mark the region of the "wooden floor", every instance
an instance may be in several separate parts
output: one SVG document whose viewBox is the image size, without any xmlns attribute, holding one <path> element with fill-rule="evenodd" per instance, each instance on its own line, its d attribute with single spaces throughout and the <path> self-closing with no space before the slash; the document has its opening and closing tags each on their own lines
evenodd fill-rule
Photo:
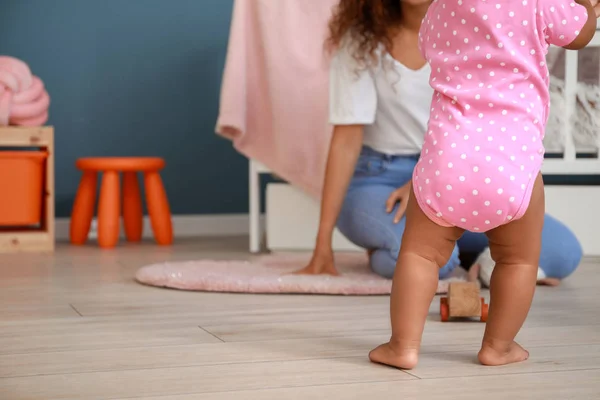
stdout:
<svg viewBox="0 0 600 400">
<path fill-rule="evenodd" d="M 78 249 L 61 245 L 54 256 L 28 255 L 0 255 L 0 400 L 117 399 L 192 400 L 259 399 L 528 399 L 600 399 L 600 279 L 599 260 L 586 260 L 577 272 L 559 288 L 539 288 L 528 320 L 518 339 L 531 351 L 531 360 L 518 365 L 497 368 L 481 367 L 474 361 L 484 326 L 475 322 L 439 323 L 438 300 L 434 301 L 426 328 L 420 366 L 409 373 L 368 363 L 366 352 L 389 337 L 388 296 L 366 297 L 247 295 L 184 292 L 141 286 L 132 280 L 136 269 L 148 263 L 205 258 L 247 258 L 245 238 L 186 240 L 170 248 L 160 248 L 149 243 L 102 252 L 92 245 Z"/>
</svg>

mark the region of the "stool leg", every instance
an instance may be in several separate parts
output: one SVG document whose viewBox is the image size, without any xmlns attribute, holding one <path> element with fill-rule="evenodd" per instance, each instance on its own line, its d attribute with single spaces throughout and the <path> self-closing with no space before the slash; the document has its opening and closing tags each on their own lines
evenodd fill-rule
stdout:
<svg viewBox="0 0 600 400">
<path fill-rule="evenodd" d="M 169 205 L 165 190 L 159 172 L 145 172 L 145 181 L 146 199 L 152 227 L 156 242 L 161 245 L 170 245 L 173 240 L 172 224 Z"/>
<path fill-rule="evenodd" d="M 96 171 L 84 171 L 78 188 L 72 212 L 70 224 L 70 242 L 75 245 L 81 245 L 86 242 L 94 212 L 95 199 L 96 195 L 97 175 Z"/>
<path fill-rule="evenodd" d="M 141 195 L 136 172 L 123 172 L 123 179 L 122 187 L 123 195 L 122 202 L 123 206 L 123 217 L 125 232 L 128 241 L 133 242 L 137 242 L 141 240 L 143 227 L 143 217 Z"/>
<path fill-rule="evenodd" d="M 119 197 L 119 176 L 117 171 L 106 171 L 103 175 L 98 210 L 98 242 L 101 248 L 112 248 L 117 244 L 119 237 L 120 198 Z"/>
</svg>

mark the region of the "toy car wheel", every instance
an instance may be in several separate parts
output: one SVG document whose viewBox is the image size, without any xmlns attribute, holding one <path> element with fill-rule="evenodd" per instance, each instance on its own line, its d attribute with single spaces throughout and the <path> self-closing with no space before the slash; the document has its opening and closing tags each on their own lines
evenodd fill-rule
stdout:
<svg viewBox="0 0 600 400">
<path fill-rule="evenodd" d="M 442 303 L 440 306 L 440 311 L 441 321 L 443 322 L 447 322 L 449 318 L 449 307 L 447 303 Z"/>
<path fill-rule="evenodd" d="M 485 301 L 482 297 L 481 302 L 481 314 L 480 321 L 482 322 L 486 322 L 488 318 L 489 305 L 484 303 L 486 302 Z"/>
</svg>

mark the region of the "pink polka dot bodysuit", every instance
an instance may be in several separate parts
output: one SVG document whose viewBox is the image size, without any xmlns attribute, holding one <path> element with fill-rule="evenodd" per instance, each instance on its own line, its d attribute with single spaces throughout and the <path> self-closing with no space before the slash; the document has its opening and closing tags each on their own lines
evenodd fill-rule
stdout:
<svg viewBox="0 0 600 400">
<path fill-rule="evenodd" d="M 484 232 L 522 217 L 528 206 L 535 180 L 541 168 L 544 156 L 543 137 L 549 109 L 548 70 L 544 60 L 549 44 L 566 46 L 575 39 L 588 19 L 585 7 L 562 0 L 434 0 L 424 18 L 420 33 L 420 49 L 431 67 L 430 83 L 434 91 L 428 129 L 420 158 L 413 175 L 414 193 L 419 206 L 431 220 L 442 226 L 456 226 L 466 230 Z"/>
</svg>

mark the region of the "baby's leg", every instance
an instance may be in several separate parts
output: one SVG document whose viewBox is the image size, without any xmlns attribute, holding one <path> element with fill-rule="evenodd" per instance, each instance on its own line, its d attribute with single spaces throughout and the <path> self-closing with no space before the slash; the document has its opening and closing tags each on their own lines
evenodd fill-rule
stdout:
<svg viewBox="0 0 600 400">
<path fill-rule="evenodd" d="M 412 195 L 408 202 L 406 216 L 406 228 L 403 236 L 397 265 L 393 278 L 390 306 L 392 333 L 391 340 L 375 349 L 368 355 L 372 362 L 380 363 L 404 369 L 412 369 L 417 363 L 421 339 L 429 307 L 436 292 L 438 279 L 439 269 L 446 264 L 451 255 L 457 239 L 464 233 L 461 229 L 444 227 L 438 225 L 431 221 L 421 210 Z"/>
<path fill-rule="evenodd" d="M 491 254 L 496 264 L 490 283 L 490 310 L 479 358 L 480 362 L 486 365 L 502 365 L 526 360 L 530 354 L 514 341 L 525 320 L 530 308 L 535 290 L 541 245 L 541 238 L 545 209 L 545 201 L 542 177 L 537 175 L 528 209 L 522 218 L 488 232 Z"/>
</svg>

